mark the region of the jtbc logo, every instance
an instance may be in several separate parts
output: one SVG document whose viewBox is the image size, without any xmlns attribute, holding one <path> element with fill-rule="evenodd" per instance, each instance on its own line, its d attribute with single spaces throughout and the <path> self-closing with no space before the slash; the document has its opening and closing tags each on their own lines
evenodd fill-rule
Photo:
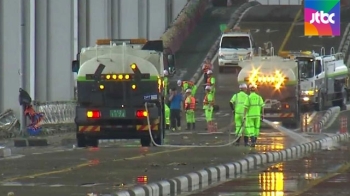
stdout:
<svg viewBox="0 0 350 196">
<path fill-rule="evenodd" d="M 334 22 L 333 18 L 335 15 L 334 13 L 330 14 L 326 13 L 323 12 L 325 11 L 319 11 L 321 12 L 317 12 L 312 14 L 312 18 L 310 22 L 311 24 L 315 23 L 320 24 L 329 24 L 327 23 L 335 24 L 335 20 Z"/>
</svg>

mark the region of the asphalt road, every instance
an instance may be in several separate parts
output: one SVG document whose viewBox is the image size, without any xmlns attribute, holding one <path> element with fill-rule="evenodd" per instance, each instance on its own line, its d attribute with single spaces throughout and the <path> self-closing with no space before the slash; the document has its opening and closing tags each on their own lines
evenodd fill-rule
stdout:
<svg viewBox="0 0 350 196">
<path fill-rule="evenodd" d="M 246 13 L 242 19 L 240 25 L 241 29 L 251 29 L 253 36 L 254 40 L 258 47 L 263 47 L 265 42 L 272 42 L 276 55 L 285 39 L 289 39 L 286 35 L 296 15 L 300 8 L 300 6 L 288 6 L 286 9 L 286 6 L 255 6 Z"/>
<path fill-rule="evenodd" d="M 292 196 L 311 196 L 315 195 L 326 196 L 334 196 L 332 195 L 346 196 L 350 195 L 349 187 L 349 171 L 350 166 L 348 163 L 350 160 L 349 152 L 350 148 L 350 143 L 344 143 L 331 150 L 320 151 L 304 157 L 302 159 L 286 162 L 282 162 L 263 169 L 257 172 L 253 172 L 239 178 L 228 181 L 198 193 L 194 193 L 190 196 L 205 196 L 209 195 L 226 196 L 253 196 L 257 195 L 266 196 L 281 196 L 285 195 Z"/>
</svg>

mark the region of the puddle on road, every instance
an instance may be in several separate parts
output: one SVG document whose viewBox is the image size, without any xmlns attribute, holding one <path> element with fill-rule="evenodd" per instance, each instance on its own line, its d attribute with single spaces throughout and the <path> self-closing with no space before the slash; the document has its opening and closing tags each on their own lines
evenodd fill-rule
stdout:
<svg viewBox="0 0 350 196">
<path fill-rule="evenodd" d="M 337 149 L 333 151 L 322 151 L 300 159 L 292 161 L 275 164 L 259 172 L 252 172 L 227 182 L 222 183 L 217 186 L 196 194 L 192 194 L 192 196 L 216 195 L 217 196 L 291 196 L 296 192 L 310 187 L 320 180 L 327 178 L 331 175 L 337 173 L 339 169 L 344 168 L 344 163 L 350 159 L 350 155 L 348 150 Z M 340 177 L 329 179 L 329 182 L 333 183 L 332 188 L 335 183 L 340 183 L 349 182 L 349 178 Z"/>
</svg>

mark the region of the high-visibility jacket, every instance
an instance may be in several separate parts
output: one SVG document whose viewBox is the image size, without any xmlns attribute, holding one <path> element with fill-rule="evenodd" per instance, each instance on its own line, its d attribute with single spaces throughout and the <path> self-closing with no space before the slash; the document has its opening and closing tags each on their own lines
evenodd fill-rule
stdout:
<svg viewBox="0 0 350 196">
<path fill-rule="evenodd" d="M 207 71 L 212 69 L 212 65 L 208 63 L 207 63 L 203 65 L 202 68 L 203 73 L 207 73 Z"/>
<path fill-rule="evenodd" d="M 203 109 L 210 109 L 214 104 L 214 96 L 212 92 L 210 92 L 206 94 L 203 100 Z"/>
<path fill-rule="evenodd" d="M 260 117 L 262 109 L 263 109 L 264 105 L 265 105 L 263 100 L 262 97 L 254 92 L 251 92 L 248 97 L 245 101 L 244 106 L 247 110 L 247 117 Z"/>
<path fill-rule="evenodd" d="M 188 96 L 185 101 L 185 108 L 188 109 L 193 110 L 195 109 L 196 101 L 194 97 L 192 96 Z"/>
<path fill-rule="evenodd" d="M 215 84 L 215 78 L 211 76 L 212 77 L 208 77 L 206 83 L 207 86 L 214 86 Z"/>
<path fill-rule="evenodd" d="M 241 91 L 240 92 L 233 95 L 230 101 L 233 105 L 235 109 L 235 114 L 244 114 L 244 105 L 245 101 L 248 97 L 248 96 L 245 92 Z"/>
<path fill-rule="evenodd" d="M 183 90 L 186 90 L 190 88 L 191 90 L 192 88 L 195 84 L 191 81 L 182 81 L 181 88 L 182 86 Z"/>
</svg>

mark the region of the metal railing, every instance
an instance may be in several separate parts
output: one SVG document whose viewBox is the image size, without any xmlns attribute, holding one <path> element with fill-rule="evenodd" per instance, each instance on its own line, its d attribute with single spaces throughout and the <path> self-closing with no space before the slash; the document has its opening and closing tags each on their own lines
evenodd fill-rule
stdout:
<svg viewBox="0 0 350 196">
<path fill-rule="evenodd" d="M 72 101 L 62 101 L 58 102 L 49 102 L 37 103 L 39 102 L 34 103 L 34 107 L 37 112 L 42 112 L 46 115 L 41 123 L 41 130 L 40 135 L 49 135 L 58 133 L 62 133 L 71 132 L 75 131 L 74 126 L 75 110 L 76 102 Z M 14 114 L 13 110 L 8 110 L 0 115 L 0 139 L 7 138 L 22 137 L 27 135 L 27 132 L 20 132 L 20 126 L 19 121 Z"/>
</svg>

